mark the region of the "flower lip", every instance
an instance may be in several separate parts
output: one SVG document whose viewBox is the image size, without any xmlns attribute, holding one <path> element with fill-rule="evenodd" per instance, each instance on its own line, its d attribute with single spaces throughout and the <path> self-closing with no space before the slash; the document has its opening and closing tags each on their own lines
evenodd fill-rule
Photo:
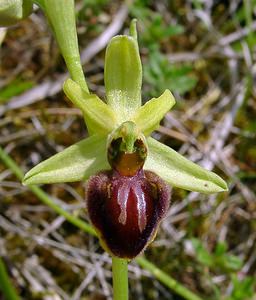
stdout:
<svg viewBox="0 0 256 300">
<path fill-rule="evenodd" d="M 102 246 L 114 256 L 131 259 L 138 255 L 154 237 L 157 228 L 169 205 L 170 191 L 169 187 L 154 173 L 142 169 L 147 156 L 147 145 L 144 135 L 140 133 L 135 123 L 130 121 L 126 121 L 109 135 L 107 150 L 108 161 L 112 168 L 112 171 L 103 171 L 90 178 L 87 184 L 86 193 L 87 206 L 90 219 L 100 238 Z M 122 241 L 125 235 L 127 241 Z"/>
<path fill-rule="evenodd" d="M 98 234 L 103 248 L 111 254 L 122 258 L 131 259 L 140 254 L 153 239 L 161 221 L 168 210 L 170 197 L 170 188 L 162 179 L 153 172 L 141 170 L 135 175 L 130 177 L 121 175 L 115 170 L 103 171 L 91 177 L 88 181 L 86 187 L 86 202 L 90 220 Z"/>
</svg>

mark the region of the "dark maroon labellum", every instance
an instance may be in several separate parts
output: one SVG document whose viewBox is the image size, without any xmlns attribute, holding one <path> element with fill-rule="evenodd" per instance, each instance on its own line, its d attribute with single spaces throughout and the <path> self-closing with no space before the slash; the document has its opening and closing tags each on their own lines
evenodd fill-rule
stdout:
<svg viewBox="0 0 256 300">
<path fill-rule="evenodd" d="M 87 206 L 90 220 L 100 236 L 103 247 L 113 255 L 123 258 L 131 259 L 137 256 L 153 239 L 160 222 L 168 210 L 170 198 L 170 187 L 158 176 L 152 172 L 141 169 L 133 176 L 125 176 L 114 170 L 108 171 L 103 171 L 91 177 L 87 182 L 86 195 Z"/>
</svg>

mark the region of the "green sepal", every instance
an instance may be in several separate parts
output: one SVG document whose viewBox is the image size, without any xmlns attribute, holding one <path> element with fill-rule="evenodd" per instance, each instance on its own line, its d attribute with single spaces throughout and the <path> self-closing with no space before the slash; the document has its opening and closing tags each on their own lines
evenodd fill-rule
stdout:
<svg viewBox="0 0 256 300">
<path fill-rule="evenodd" d="M 70 79 L 67 79 L 63 85 L 63 89 L 68 98 L 73 102 L 73 104 L 81 110 L 83 114 L 88 128 L 91 133 L 107 134 L 111 132 L 117 125 L 117 119 L 115 114 L 113 110 L 96 95 L 94 94 L 90 94 L 83 90 L 77 83 Z"/>
<path fill-rule="evenodd" d="M 67 182 L 71 182 L 84 180 L 101 170 L 109 169 L 110 167 L 107 161 L 106 148 L 106 137 L 98 135 L 94 135 L 69 147 L 37 165 L 26 174 L 23 180 L 23 184 L 27 185 L 36 184 Z"/>
<path fill-rule="evenodd" d="M 106 50 L 104 78 L 105 82 L 107 102 L 118 115 L 120 123 L 129 119 L 141 105 L 141 95 L 142 73 L 142 68 L 139 53 L 137 41 L 135 37 L 127 36 L 117 36 L 112 38 Z"/>
<path fill-rule="evenodd" d="M 33 6 L 32 1 L 28 0 L 1 0 L 0 3 L 0 26 L 8 26 L 16 24 L 16 23 L 25 18 L 30 14 L 32 13 L 32 8 Z"/>
<path fill-rule="evenodd" d="M 78 44 L 76 28 L 75 9 L 74 0 L 43 0 L 41 6 L 44 11 L 53 30 L 59 47 L 63 56 L 72 79 L 78 83 L 83 89 L 89 92 L 84 76 L 81 64 L 79 51 Z"/>
<path fill-rule="evenodd" d="M 144 166 L 144 170 L 149 170 L 154 172 L 171 185 L 180 188 L 191 191 L 201 192 L 207 194 L 211 193 L 227 191 L 228 189 L 225 181 L 214 173 L 206 170 L 192 162 L 187 159 L 172 149 L 153 139 L 149 137 L 147 140 L 149 149 L 148 156 Z"/>
<path fill-rule="evenodd" d="M 153 98 L 149 101 L 145 103 L 142 107 L 140 107 L 132 118 L 132 122 L 133 120 L 139 128 L 146 136 L 151 134 L 151 132 L 155 130 L 159 125 L 159 123 L 166 113 L 172 108 L 175 103 L 175 100 L 172 94 L 169 90 L 165 90 L 165 91 L 161 96 L 157 98 Z"/>
</svg>

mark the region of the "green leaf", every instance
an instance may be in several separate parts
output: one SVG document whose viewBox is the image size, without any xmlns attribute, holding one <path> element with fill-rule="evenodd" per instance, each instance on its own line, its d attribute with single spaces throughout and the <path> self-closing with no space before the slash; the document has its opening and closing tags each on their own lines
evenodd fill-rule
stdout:
<svg viewBox="0 0 256 300">
<path fill-rule="evenodd" d="M 161 177 L 167 182 L 171 185 L 177 187 L 192 191 L 195 191 L 205 193 L 212 193 L 225 191 L 228 189 L 226 184 L 224 180 L 214 173 L 206 170 L 192 162 L 187 159 L 172 149 L 155 140 L 152 138 L 147 138 L 149 150 L 148 155 L 144 168 L 144 169 L 153 171 Z"/>
<path fill-rule="evenodd" d="M 221 261 L 218 263 L 220 264 L 225 268 L 231 271 L 237 271 L 241 269 L 243 265 L 243 261 L 237 256 L 228 254 L 224 254 L 222 257 Z"/>
<path fill-rule="evenodd" d="M 120 122 L 127 121 L 141 104 L 141 95 L 142 73 L 142 68 L 139 53 L 137 41 L 134 37 L 124 36 L 117 36 L 112 38 L 106 50 L 104 79 L 105 79 L 106 94 L 108 103 L 118 115 Z M 134 29 L 132 27 L 132 33 L 135 37 Z"/>
<path fill-rule="evenodd" d="M 192 238 L 191 241 L 195 251 L 195 253 L 197 260 L 205 266 L 212 267 L 214 263 L 214 259 L 213 257 L 204 246 L 202 242 L 199 240 L 195 238 Z"/>
<path fill-rule="evenodd" d="M 255 278 L 250 276 L 246 276 L 245 278 L 241 279 L 239 279 L 237 274 L 231 276 L 232 278 L 233 288 L 230 299 L 235 300 L 251 300 L 254 293 L 254 286 L 256 282 Z"/>
<path fill-rule="evenodd" d="M 153 98 L 144 105 L 138 109 L 134 116 L 132 118 L 132 122 L 133 120 L 136 124 L 145 135 L 150 135 L 152 131 L 156 129 L 159 125 L 159 123 L 164 116 L 172 107 L 175 103 L 175 100 L 172 94 L 169 90 L 165 90 L 165 91 L 161 96 L 157 98 Z"/>
<path fill-rule="evenodd" d="M 168 61 L 166 57 L 160 52 L 158 48 L 150 48 L 148 60 L 145 64 L 144 69 L 144 79 L 146 83 L 150 85 L 150 95 L 154 95 L 162 91 L 167 88 L 174 92 L 182 93 L 182 94 L 192 89 L 196 84 L 197 80 L 193 71 L 192 65 L 185 64 L 179 65 L 173 64 Z"/>
<path fill-rule="evenodd" d="M 189 75 L 181 75 L 176 77 L 174 76 L 173 78 L 171 77 L 173 79 L 171 83 L 168 85 L 170 89 L 174 90 L 179 93 L 182 94 L 183 94 L 193 89 L 196 85 L 198 81 L 197 78 L 194 77 Z"/>
<path fill-rule="evenodd" d="M 25 176 L 23 182 L 26 185 L 47 183 L 70 182 L 85 180 L 90 176 L 101 170 L 108 169 L 110 168 L 107 161 L 106 148 L 106 138 L 98 135 L 94 135 L 71 146 L 59 153 L 42 162 L 29 171 Z"/>
<path fill-rule="evenodd" d="M 9 83 L 8 85 L 1 89 L 0 94 L 0 103 L 2 103 L 7 102 L 10 98 L 20 94 L 25 91 L 33 87 L 34 85 L 35 84 L 31 81 L 27 81 L 20 79 L 16 79 Z"/>
<path fill-rule="evenodd" d="M 220 256 L 224 255 L 227 251 L 228 247 L 227 248 L 227 243 L 225 242 L 218 242 L 215 248 L 214 252 L 215 256 Z"/>
<path fill-rule="evenodd" d="M 117 121 L 116 116 L 113 110 L 96 95 L 94 94 L 90 94 L 85 91 L 75 82 L 68 78 L 63 85 L 63 89 L 68 98 L 73 102 L 73 104 L 82 110 L 85 120 L 90 132 L 94 132 L 98 134 L 102 133 L 105 134 L 110 133 L 117 125 Z"/>
</svg>

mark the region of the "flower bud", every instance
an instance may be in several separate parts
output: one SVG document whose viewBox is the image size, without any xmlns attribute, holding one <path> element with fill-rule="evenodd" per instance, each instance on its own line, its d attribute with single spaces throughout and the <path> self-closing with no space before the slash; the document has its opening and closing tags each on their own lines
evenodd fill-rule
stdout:
<svg viewBox="0 0 256 300">
<path fill-rule="evenodd" d="M 32 1 L 28 0 L 1 0 L 0 3 L 0 26 L 8 26 L 16 24 L 16 23 L 25 18 L 32 12 Z"/>
</svg>

